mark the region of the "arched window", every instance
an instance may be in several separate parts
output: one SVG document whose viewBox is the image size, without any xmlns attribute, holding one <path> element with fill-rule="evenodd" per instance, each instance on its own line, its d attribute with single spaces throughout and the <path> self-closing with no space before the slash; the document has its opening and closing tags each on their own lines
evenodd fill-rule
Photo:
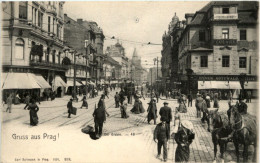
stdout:
<svg viewBox="0 0 260 163">
<path fill-rule="evenodd" d="M 20 38 L 18 38 L 15 43 L 15 58 L 18 59 L 24 59 L 24 40 Z"/>
</svg>

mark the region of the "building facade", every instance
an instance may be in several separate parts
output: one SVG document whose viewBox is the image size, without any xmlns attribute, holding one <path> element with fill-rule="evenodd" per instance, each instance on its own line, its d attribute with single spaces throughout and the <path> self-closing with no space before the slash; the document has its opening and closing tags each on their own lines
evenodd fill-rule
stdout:
<svg viewBox="0 0 260 163">
<path fill-rule="evenodd" d="M 108 56 L 112 58 L 116 61 L 121 65 L 121 71 L 119 75 L 118 75 L 121 80 L 122 81 L 118 81 L 121 83 L 125 81 L 125 80 L 129 80 L 129 73 L 130 75 L 129 68 L 129 60 L 125 55 L 125 50 L 123 46 L 118 42 L 114 45 L 109 46 L 111 47 L 107 47 L 106 52 L 108 55 Z"/>
<path fill-rule="evenodd" d="M 193 15 L 192 14 L 186 15 L 186 25 L 178 42 L 178 69 L 179 79 L 182 84 L 182 91 L 185 93 L 191 93 L 196 94 L 198 90 L 207 89 L 216 89 L 224 91 L 222 94 L 226 93 L 225 91 L 231 91 L 235 94 L 239 94 L 236 90 L 247 89 L 252 90 L 256 89 L 258 62 L 258 19 L 256 15 L 258 14 L 258 2 L 211 2 Z"/>
<path fill-rule="evenodd" d="M 146 82 L 146 78 L 143 77 L 147 76 L 146 74 L 146 70 L 142 67 L 141 62 L 141 58 L 137 53 L 137 51 L 135 47 L 133 54 L 131 62 L 132 62 L 132 77 L 131 77 L 133 81 L 135 81 L 136 84 L 140 86 L 145 82 Z"/>
<path fill-rule="evenodd" d="M 62 64 L 65 56 L 63 50 L 63 37 L 64 25 L 63 8 L 64 2 L 32 2 L 3 2 L 2 5 L 3 9 L 2 16 L 2 58 L 3 72 L 11 72 L 28 73 L 41 74 L 44 78 L 51 86 L 54 92 L 58 90 L 60 96 L 64 95 L 64 86 L 58 81 L 65 80 L 65 73 L 68 69 L 67 65 Z"/>
<path fill-rule="evenodd" d="M 77 71 L 82 71 L 82 74 L 85 74 L 85 76 L 77 75 L 77 80 L 86 81 L 86 74 L 87 76 L 88 80 L 96 83 L 100 82 L 101 78 L 100 77 L 103 70 L 103 47 L 104 37 L 102 29 L 98 27 L 96 22 L 83 21 L 81 18 L 76 21 L 69 17 L 65 13 L 64 18 L 66 23 L 64 29 L 64 35 L 65 45 L 74 49 L 75 49 L 75 53 L 76 67 Z M 74 65 L 71 65 L 69 71 L 74 73 Z M 67 80 L 73 80 L 73 75 L 69 75 Z M 66 74 L 71 74 L 70 72 Z"/>
</svg>

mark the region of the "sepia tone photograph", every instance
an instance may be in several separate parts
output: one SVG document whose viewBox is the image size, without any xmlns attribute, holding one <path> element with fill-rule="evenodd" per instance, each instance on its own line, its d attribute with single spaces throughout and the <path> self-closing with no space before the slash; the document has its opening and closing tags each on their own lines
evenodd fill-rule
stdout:
<svg viewBox="0 0 260 163">
<path fill-rule="evenodd" d="M 215 163 L 258 162 L 259 158 L 259 110 L 259 84 L 258 80 L 259 66 L 259 1 L 83 1 L 1 1 L 1 8 L 1 93 L 1 163 L 84 163 L 93 162 L 110 163 L 138 162 L 142 163 L 207 162 Z"/>
</svg>

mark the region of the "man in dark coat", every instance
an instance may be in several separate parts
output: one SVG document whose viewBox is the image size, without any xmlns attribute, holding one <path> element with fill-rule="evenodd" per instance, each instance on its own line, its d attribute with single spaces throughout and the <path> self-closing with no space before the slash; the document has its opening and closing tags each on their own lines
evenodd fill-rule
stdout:
<svg viewBox="0 0 260 163">
<path fill-rule="evenodd" d="M 192 99 L 193 101 L 192 96 L 190 93 L 188 96 L 188 107 L 191 106 L 192 108 Z"/>
<path fill-rule="evenodd" d="M 157 144 L 157 147 L 158 153 L 157 157 L 159 160 L 161 152 L 161 148 L 163 145 L 163 158 L 165 163 L 167 160 L 167 143 L 170 137 L 170 131 L 167 124 L 166 123 L 167 118 L 162 116 L 161 119 L 162 122 L 157 125 L 154 131 L 154 140 Z M 157 138 L 158 142 L 158 144 L 156 141 Z"/>
<path fill-rule="evenodd" d="M 114 95 L 115 103 L 115 107 L 118 108 L 119 106 L 120 97 L 117 91 L 115 97 Z"/>
<path fill-rule="evenodd" d="M 238 112 L 241 114 L 247 114 L 247 104 L 245 103 L 243 98 L 240 98 L 239 101 L 240 102 L 236 104 L 237 108 L 238 108 Z"/>
<path fill-rule="evenodd" d="M 12 105 L 13 98 L 11 93 L 7 99 L 7 106 L 6 113 L 9 109 L 9 113 L 11 113 Z"/>
<path fill-rule="evenodd" d="M 172 111 L 170 107 L 168 107 L 168 102 L 165 101 L 163 104 L 164 104 L 164 107 L 161 107 L 159 113 L 161 117 L 165 117 L 166 118 L 166 122 L 168 126 L 169 131 L 170 133 L 170 121 L 172 121 Z"/>
<path fill-rule="evenodd" d="M 108 117 L 110 115 L 106 112 L 105 107 L 104 98 L 105 100 L 105 96 L 106 95 L 102 94 L 100 100 L 98 104 L 98 108 L 94 110 L 93 117 L 94 117 L 95 129 L 95 133 L 97 138 L 100 138 L 102 135 L 103 124 L 106 120 L 106 113 Z"/>
<path fill-rule="evenodd" d="M 73 99 L 71 98 L 69 102 L 67 103 L 68 113 L 68 118 L 71 118 L 71 115 L 73 107 L 72 103 Z"/>
</svg>

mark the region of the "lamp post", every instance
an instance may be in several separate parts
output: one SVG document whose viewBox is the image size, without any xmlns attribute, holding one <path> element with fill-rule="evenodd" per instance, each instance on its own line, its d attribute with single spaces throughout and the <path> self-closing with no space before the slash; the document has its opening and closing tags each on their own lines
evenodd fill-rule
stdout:
<svg viewBox="0 0 260 163">
<path fill-rule="evenodd" d="M 88 40 L 85 40 L 85 44 L 86 54 L 86 83 L 85 87 L 86 95 L 87 97 L 88 87 L 87 89 L 88 77 L 88 51 L 90 54 L 90 50 L 88 44 Z"/>
<path fill-rule="evenodd" d="M 156 78 L 157 90 L 158 93 L 158 61 L 159 63 L 158 57 L 153 59 L 154 63 L 154 66 L 157 61 L 157 73 Z"/>
<path fill-rule="evenodd" d="M 247 75 L 245 73 L 241 73 L 239 76 L 239 79 L 242 90 L 241 96 L 243 97 L 241 98 L 245 98 L 245 91 L 244 86 L 246 78 Z"/>
<path fill-rule="evenodd" d="M 74 72 L 73 85 L 73 92 L 74 90 L 73 96 L 73 100 L 76 100 L 76 93 L 77 95 L 76 90 L 77 92 L 76 87 L 76 53 L 77 53 L 74 49 L 73 53 L 74 57 Z"/>
</svg>

